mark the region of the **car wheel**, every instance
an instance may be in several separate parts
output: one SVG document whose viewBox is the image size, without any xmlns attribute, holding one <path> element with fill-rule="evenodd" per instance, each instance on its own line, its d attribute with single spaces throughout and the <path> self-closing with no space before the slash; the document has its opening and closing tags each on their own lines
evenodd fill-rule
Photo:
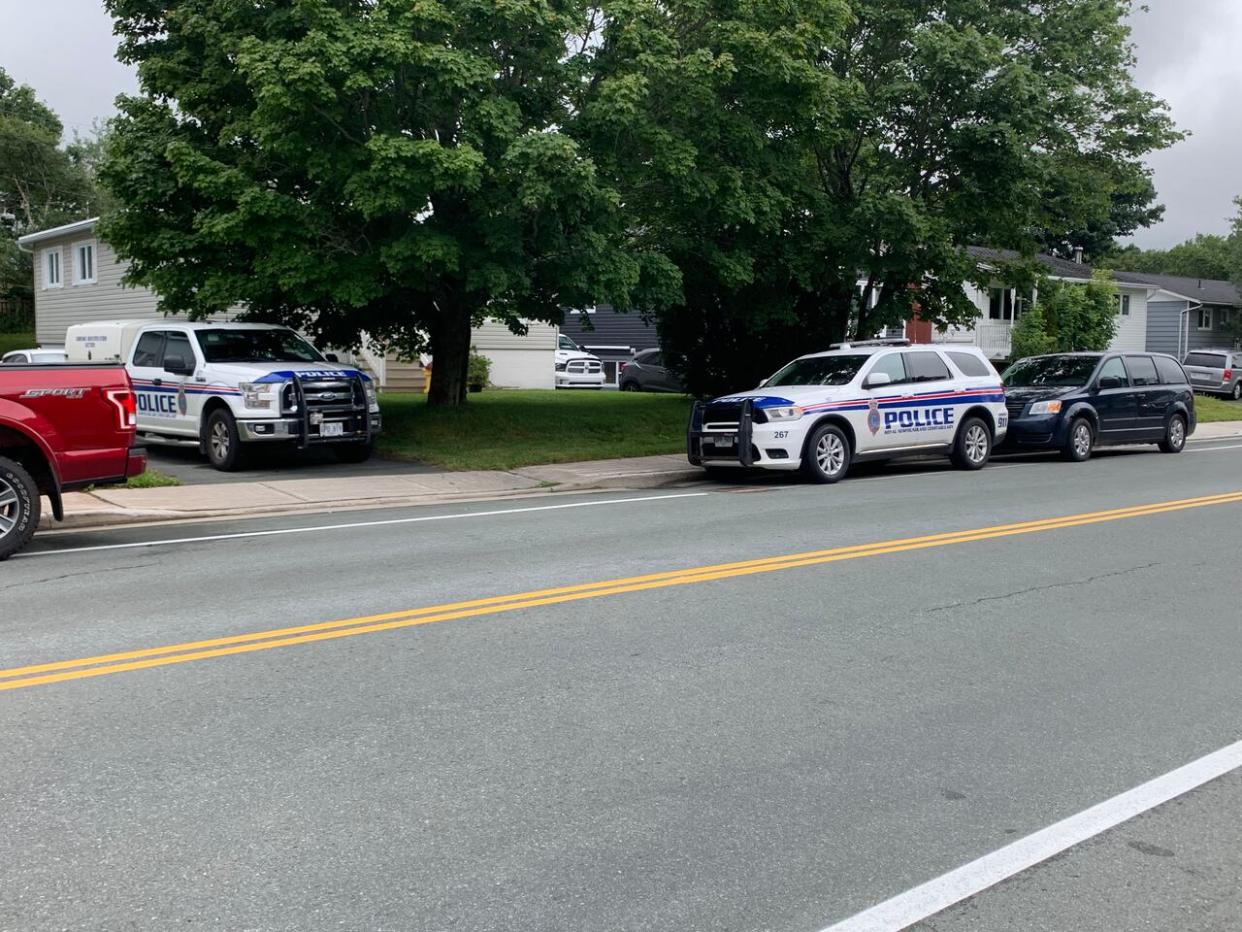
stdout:
<svg viewBox="0 0 1242 932">
<path fill-rule="evenodd" d="M 1160 442 L 1159 446 L 1162 452 L 1175 454 L 1183 451 L 1186 441 L 1186 419 L 1178 413 L 1170 419 L 1166 432 L 1166 438 Z"/>
<path fill-rule="evenodd" d="M 1235 383 L 1229 396 L 1235 401 L 1242 401 L 1242 380 Z"/>
<path fill-rule="evenodd" d="M 1090 422 L 1085 418 L 1076 418 L 1071 424 L 1065 445 L 1061 451 L 1064 458 L 1073 462 L 1083 462 L 1091 457 L 1094 438 Z"/>
<path fill-rule="evenodd" d="M 216 469 L 222 471 L 233 471 L 243 466 L 243 451 L 235 420 L 230 412 L 224 409 L 217 409 L 209 416 L 205 430 L 205 448 L 209 462 Z"/>
<path fill-rule="evenodd" d="M 360 464 L 369 460 L 373 453 L 373 443 L 369 441 L 336 445 L 333 449 L 334 454 L 339 462 L 351 464 Z"/>
<path fill-rule="evenodd" d="M 636 392 L 640 391 L 640 387 L 636 381 L 627 381 L 622 383 L 621 387 L 621 391 L 630 392 Z"/>
<path fill-rule="evenodd" d="M 829 484 L 839 481 L 848 471 L 852 456 L 849 441 L 844 432 L 834 424 L 825 424 L 813 430 L 806 443 L 802 464 L 802 468 L 807 477 L 818 483 Z"/>
<path fill-rule="evenodd" d="M 0 562 L 27 546 L 37 529 L 41 514 L 41 502 L 38 487 L 28 471 L 21 465 L 6 458 L 0 458 Z"/>
<path fill-rule="evenodd" d="M 977 470 L 986 465 L 990 458 L 992 446 L 992 434 L 986 423 L 978 417 L 970 417 L 962 424 L 958 433 L 951 458 L 954 464 L 962 469 Z"/>
</svg>

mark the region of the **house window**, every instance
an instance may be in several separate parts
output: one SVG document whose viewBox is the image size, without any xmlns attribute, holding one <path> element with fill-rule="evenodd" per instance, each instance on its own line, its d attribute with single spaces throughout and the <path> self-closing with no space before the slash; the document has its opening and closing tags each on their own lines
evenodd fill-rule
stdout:
<svg viewBox="0 0 1242 932">
<path fill-rule="evenodd" d="M 1197 328 L 1201 331 L 1209 331 L 1213 329 L 1213 313 L 1211 308 L 1201 307 L 1198 313 L 1198 321 Z"/>
<path fill-rule="evenodd" d="M 996 320 L 1012 321 L 1014 317 L 1014 293 L 1011 289 L 993 288 L 990 290 L 989 319 Z"/>
<path fill-rule="evenodd" d="M 46 250 L 44 256 L 45 288 L 57 288 L 63 286 L 62 273 L 62 254 L 60 248 Z"/>
<path fill-rule="evenodd" d="M 74 248 L 75 270 L 75 284 L 87 284 L 96 282 L 96 254 L 95 243 L 91 241 L 76 244 Z"/>
<path fill-rule="evenodd" d="M 1131 308 L 1131 295 L 1127 294 L 1119 294 L 1117 298 L 1118 306 L 1118 312 L 1120 316 L 1126 317 L 1130 316 Z"/>
</svg>

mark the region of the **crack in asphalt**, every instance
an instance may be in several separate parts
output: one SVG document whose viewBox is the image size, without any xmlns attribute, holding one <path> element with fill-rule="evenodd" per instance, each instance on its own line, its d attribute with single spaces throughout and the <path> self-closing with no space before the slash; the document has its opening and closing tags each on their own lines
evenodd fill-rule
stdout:
<svg viewBox="0 0 1242 932">
<path fill-rule="evenodd" d="M 100 570 L 92 570 L 69 573 L 35 580 L 25 580 L 0 587 L 0 591 L 5 591 L 22 587 L 43 584 L 81 576 L 96 575 Z M 109 572 L 132 569 L 140 569 L 158 565 L 157 561 L 144 563 L 112 567 L 107 568 Z"/>
<path fill-rule="evenodd" d="M 1039 592 L 1076 587 L 1090 584 L 1101 580 L 1123 576 L 1162 566 L 1161 561 L 1121 570 L 1091 576 L 1082 579 L 1031 587 L 993 596 L 987 596 L 972 600 L 957 602 L 928 609 L 928 614 L 946 611 L 958 608 L 1005 600 Z"/>
</svg>

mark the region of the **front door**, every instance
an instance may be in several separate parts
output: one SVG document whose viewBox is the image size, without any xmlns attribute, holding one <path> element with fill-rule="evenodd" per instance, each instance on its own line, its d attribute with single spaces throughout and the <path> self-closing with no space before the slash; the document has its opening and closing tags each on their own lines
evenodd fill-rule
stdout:
<svg viewBox="0 0 1242 932">
<path fill-rule="evenodd" d="M 1127 369 L 1120 356 L 1112 356 L 1104 362 L 1096 378 L 1096 389 L 1093 401 L 1100 420 L 1099 435 L 1100 443 L 1116 443 L 1131 439 L 1136 428 L 1137 404 Z"/>
<path fill-rule="evenodd" d="M 164 383 L 174 391 L 173 401 L 175 428 L 180 435 L 199 436 L 200 422 L 203 394 L 195 390 L 195 379 L 193 375 L 173 373 L 164 368 Z M 179 362 L 192 368 L 196 371 L 201 367 L 196 354 L 193 338 L 188 332 L 180 330 L 166 331 L 162 365 L 166 367 L 173 362 Z"/>
</svg>

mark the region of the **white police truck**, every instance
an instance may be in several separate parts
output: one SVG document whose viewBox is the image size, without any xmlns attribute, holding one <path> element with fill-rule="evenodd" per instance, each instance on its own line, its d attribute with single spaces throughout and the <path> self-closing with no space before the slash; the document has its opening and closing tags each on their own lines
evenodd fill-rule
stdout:
<svg viewBox="0 0 1242 932">
<path fill-rule="evenodd" d="M 370 457 L 374 438 L 382 427 L 375 386 L 365 373 L 325 356 L 292 329 L 268 324 L 115 321 L 70 326 L 65 341 L 70 362 L 117 361 L 125 363 L 137 396 L 139 436 L 149 441 L 199 446 L 214 468 L 227 471 L 240 467 L 248 450 L 262 444 L 290 444 L 302 448 L 329 444 L 342 461 L 361 462 Z"/>
<path fill-rule="evenodd" d="M 691 464 L 709 467 L 756 467 L 775 470 L 801 470 L 812 480 L 830 484 L 844 477 L 853 462 L 945 453 L 962 469 L 980 469 L 988 462 L 994 445 L 1003 439 L 1009 420 L 1000 376 L 983 353 L 975 347 L 911 345 L 906 341 L 884 340 L 844 344 L 794 360 L 753 390 L 694 404 L 688 432 L 688 456 Z"/>
</svg>

